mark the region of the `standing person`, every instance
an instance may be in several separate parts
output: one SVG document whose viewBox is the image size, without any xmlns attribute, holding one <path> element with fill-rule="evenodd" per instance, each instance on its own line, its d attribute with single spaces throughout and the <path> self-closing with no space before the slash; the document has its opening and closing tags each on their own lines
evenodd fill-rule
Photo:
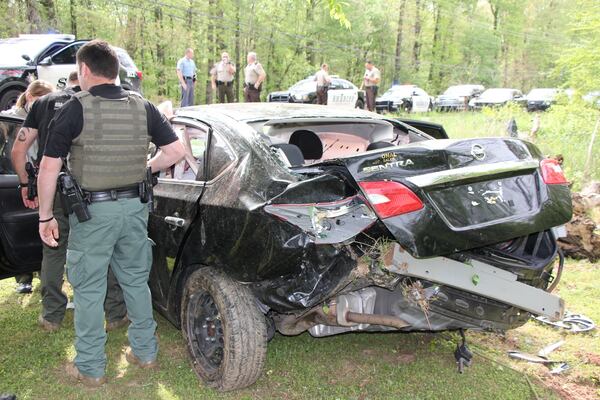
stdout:
<svg viewBox="0 0 600 400">
<path fill-rule="evenodd" d="M 331 79 L 328 73 L 329 69 L 327 64 L 323 63 L 320 70 L 316 73 L 314 79 L 317 83 L 317 88 L 316 92 L 317 98 L 317 104 L 327 105 L 327 98 L 328 88 L 331 82 Z"/>
<path fill-rule="evenodd" d="M 247 56 L 247 65 L 244 70 L 245 74 L 244 93 L 244 98 L 245 102 L 260 102 L 260 93 L 262 88 L 261 83 L 266 79 L 266 74 L 261 64 L 257 60 L 257 56 L 255 52 L 249 52 Z"/>
<path fill-rule="evenodd" d="M 158 343 L 155 335 L 156 323 L 153 318 L 151 294 L 147 283 L 152 259 L 151 246 L 147 236 L 148 206 L 141 201 L 139 186 L 145 179 L 147 166 L 155 172 L 174 164 L 184 156 L 185 150 L 168 122 L 153 105 L 138 94 L 125 91 L 115 83 L 119 70 L 119 62 L 115 52 L 106 41 L 92 40 L 79 49 L 76 56 L 79 80 L 82 91 L 76 94 L 57 112 L 49 131 L 50 137 L 41 162 L 38 180 L 39 208 L 39 230 L 42 241 L 55 248 L 60 237 L 58 226 L 52 212 L 57 179 L 65 158 L 69 155 L 68 163 L 73 177 L 79 184 L 89 203 L 87 207 L 91 219 L 81 222 L 74 213 L 69 216 L 70 230 L 67 253 L 67 277 L 73 288 L 75 308 L 76 359 L 66 367 L 66 374 L 90 386 L 99 386 L 106 382 L 105 376 L 106 356 L 104 352 L 106 333 L 103 327 L 103 313 L 102 304 L 106 291 L 108 265 L 110 265 L 123 290 L 130 324 L 128 331 L 130 346 L 125 353 L 127 361 L 142 368 L 157 368 Z M 161 150 L 150 161 L 146 161 L 150 140 Z"/>
<path fill-rule="evenodd" d="M 65 314 L 67 302 L 67 297 L 62 290 L 67 247 L 67 240 L 69 232 L 69 222 L 58 198 L 55 198 L 53 212 L 59 227 L 59 245 L 55 248 L 44 244 L 42 262 L 40 275 L 42 300 L 42 312 L 38 319 L 39 325 L 45 330 L 50 332 L 58 330 Z M 48 138 L 47 134 L 49 125 L 57 110 L 61 108 L 74 94 L 80 91 L 76 70 L 69 75 L 66 89 L 46 95 L 34 102 L 28 115 L 18 135 L 18 139 L 13 146 L 11 156 L 14 168 L 22 183 L 27 180 L 27 173 L 25 168 L 27 151 L 37 145 L 37 151 L 33 165 L 38 166 L 44 152 Z M 126 309 L 122 292 L 111 269 L 108 278 L 108 290 L 105 302 L 106 320 L 106 330 L 111 331 L 127 324 Z M 32 201 L 27 198 L 27 187 L 21 187 L 21 195 L 24 205 L 29 208 L 37 207 L 37 197 Z"/>
<path fill-rule="evenodd" d="M 196 80 L 196 66 L 193 60 L 194 53 L 192 49 L 188 48 L 185 53 L 185 56 L 177 62 L 177 73 L 180 84 L 182 94 L 181 97 L 181 107 L 190 106 L 194 105 L 194 88 Z"/>
<path fill-rule="evenodd" d="M 21 94 L 13 108 L 1 112 L 2 115 L 13 116 L 17 116 L 22 118 L 26 118 L 30 111 L 32 106 L 38 98 L 54 91 L 54 87 L 48 82 L 41 80 L 36 80 L 31 82 L 25 92 Z M 33 273 L 28 273 L 14 276 L 17 283 L 16 292 L 22 294 L 32 293 L 32 287 Z M 27 200 L 27 172 L 23 176 L 19 174 L 21 194 L 25 193 L 23 200 L 26 207 L 33 208 L 37 208 L 37 202 Z M 21 141 L 21 136 L 17 134 L 17 138 L 15 144 Z M 10 155 L 14 166 L 14 155 Z M 24 158 L 28 155 L 24 153 Z"/>
<path fill-rule="evenodd" d="M 381 77 L 379 69 L 375 67 L 371 61 L 367 60 L 365 64 L 366 69 L 363 80 L 363 84 L 361 86 L 361 90 L 364 85 L 366 96 L 367 108 L 370 112 L 375 110 L 375 100 L 377 95 L 378 87 Z"/>
<path fill-rule="evenodd" d="M 215 64 L 211 71 L 211 77 L 212 89 L 217 90 L 218 94 L 219 103 L 229 103 L 233 102 L 233 82 L 236 71 L 236 67 L 230 60 L 227 52 L 222 52 L 221 61 Z M 227 101 L 225 101 L 225 96 L 227 97 Z"/>
</svg>

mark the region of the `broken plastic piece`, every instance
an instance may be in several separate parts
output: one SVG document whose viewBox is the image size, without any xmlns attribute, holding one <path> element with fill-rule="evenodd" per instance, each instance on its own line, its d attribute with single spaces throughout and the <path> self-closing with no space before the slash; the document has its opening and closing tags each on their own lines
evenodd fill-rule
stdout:
<svg viewBox="0 0 600 400">
<path fill-rule="evenodd" d="M 572 314 L 567 311 L 563 319 L 555 322 L 550 321 L 549 319 L 543 316 L 533 317 L 537 321 L 550 326 L 567 330 L 569 332 L 575 333 L 586 332 L 590 331 L 596 328 L 594 321 L 584 315 L 580 314 Z"/>
</svg>

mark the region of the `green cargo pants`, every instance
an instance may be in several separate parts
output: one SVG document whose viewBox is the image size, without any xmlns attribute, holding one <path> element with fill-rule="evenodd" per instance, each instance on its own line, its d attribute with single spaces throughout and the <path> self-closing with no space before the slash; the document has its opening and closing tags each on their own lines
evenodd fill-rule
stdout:
<svg viewBox="0 0 600 400">
<path fill-rule="evenodd" d="M 152 259 L 151 246 L 147 236 L 148 207 L 136 198 L 93 203 L 88 207 L 92 218 L 88 221 L 80 223 L 74 214 L 69 217 L 71 230 L 69 236 L 67 255 L 67 277 L 74 289 L 76 348 L 75 364 L 82 374 L 93 377 L 100 377 L 104 375 L 106 360 L 104 349 L 106 341 L 106 333 L 103 326 L 103 310 L 102 306 L 106 293 L 108 264 L 110 264 L 123 291 L 130 323 L 128 331 L 129 342 L 134 354 L 143 362 L 156 360 L 159 345 L 155 336 L 156 323 L 153 318 L 151 296 L 147 281 L 149 277 Z"/>
<path fill-rule="evenodd" d="M 69 233 L 69 218 L 65 216 L 58 196 L 56 196 L 54 204 L 53 214 L 59 225 L 59 234 L 58 247 L 53 248 L 43 244 L 43 255 L 40 276 L 41 284 L 42 306 L 42 317 L 46 320 L 56 324 L 60 324 L 64 318 L 67 302 L 67 297 L 62 290 L 65 268 L 67 245 L 67 240 Z M 108 287 L 104 309 L 106 313 L 106 321 L 111 322 L 118 321 L 125 317 L 126 313 L 126 309 L 122 291 L 113 273 L 109 269 L 108 278 Z"/>
</svg>

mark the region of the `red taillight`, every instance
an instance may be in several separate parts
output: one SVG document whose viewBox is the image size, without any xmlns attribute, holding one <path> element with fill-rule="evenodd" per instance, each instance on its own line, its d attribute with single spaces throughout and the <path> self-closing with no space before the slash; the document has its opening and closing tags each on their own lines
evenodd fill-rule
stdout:
<svg viewBox="0 0 600 400">
<path fill-rule="evenodd" d="M 141 80 L 143 79 L 143 75 L 141 71 L 137 71 L 136 73 L 138 78 Z"/>
<path fill-rule="evenodd" d="M 540 162 L 540 166 L 543 179 L 546 184 L 564 184 L 568 183 L 567 179 L 560 165 L 557 160 L 553 159 L 544 159 Z"/>
<path fill-rule="evenodd" d="M 359 184 L 366 194 L 370 204 L 371 204 L 380 218 L 386 218 L 415 211 L 423 208 L 423 204 L 419 198 L 407 187 L 397 182 L 389 181 L 375 181 L 373 182 L 360 182 Z"/>
</svg>

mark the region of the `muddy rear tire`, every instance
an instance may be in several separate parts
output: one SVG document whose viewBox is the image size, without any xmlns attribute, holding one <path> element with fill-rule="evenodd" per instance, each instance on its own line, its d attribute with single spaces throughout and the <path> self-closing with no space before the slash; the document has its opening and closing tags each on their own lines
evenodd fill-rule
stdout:
<svg viewBox="0 0 600 400">
<path fill-rule="evenodd" d="M 221 271 L 208 267 L 195 271 L 186 282 L 182 299 L 181 315 L 183 335 L 192 360 L 192 365 L 195 372 L 208 386 L 224 391 L 239 389 L 252 385 L 261 375 L 266 357 L 267 341 L 267 329 L 265 317 L 259 310 L 249 289 L 234 281 Z"/>
</svg>

